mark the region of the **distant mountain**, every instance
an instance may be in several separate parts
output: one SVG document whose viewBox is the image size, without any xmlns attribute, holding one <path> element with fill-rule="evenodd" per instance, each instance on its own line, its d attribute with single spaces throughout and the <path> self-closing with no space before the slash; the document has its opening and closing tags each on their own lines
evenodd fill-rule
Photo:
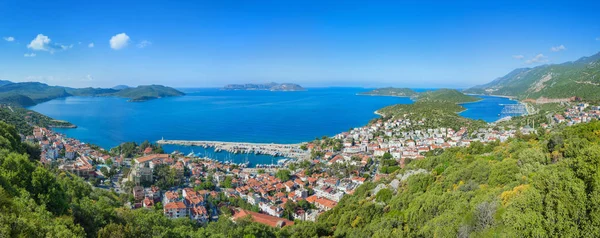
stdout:
<svg viewBox="0 0 600 238">
<path fill-rule="evenodd" d="M 4 86 L 3 85 L 14 83 L 13 82 L 6 80 L 0 80 L 0 86 Z"/>
<path fill-rule="evenodd" d="M 416 96 L 418 93 L 413 90 L 409 88 L 398 88 L 388 87 L 386 88 L 382 88 L 376 89 L 366 92 L 359 93 L 359 95 L 365 95 L 384 96 L 392 96 L 405 97 L 409 97 Z"/>
<path fill-rule="evenodd" d="M 10 82 L 0 86 L 0 104 L 6 104 L 25 107 L 34 105 L 43 102 L 58 98 L 70 96 L 115 96 L 128 98 L 132 101 L 144 101 L 157 98 L 184 95 L 184 93 L 172 88 L 159 85 L 153 85 L 139 86 L 135 88 L 128 88 L 120 90 L 103 88 L 73 88 L 57 86 L 50 86 L 46 84 L 37 82 L 32 82 L 14 83 Z"/>
<path fill-rule="evenodd" d="M 592 56 L 580 58 L 579 60 L 560 64 L 544 65 L 532 68 L 522 68 L 514 70 L 502 77 L 496 79 L 487 84 L 475 86 L 463 92 L 470 93 L 496 95 L 513 96 L 519 99 L 558 98 L 568 98 L 576 96 L 586 100 L 600 100 L 600 52 Z"/>
<path fill-rule="evenodd" d="M 38 103 L 62 97 L 70 96 L 64 87 L 56 86 L 50 86 L 46 84 L 37 82 L 25 82 L 21 83 L 13 83 L 7 84 L 0 86 L 0 104 L 8 98 L 14 98 L 16 94 L 28 97 L 36 103 Z"/>
<path fill-rule="evenodd" d="M 173 88 L 160 85 L 142 85 L 135 88 L 127 88 L 116 92 L 111 94 L 115 96 L 128 98 L 132 101 L 145 101 L 158 98 L 176 96 L 181 96 L 185 94 Z"/>
<path fill-rule="evenodd" d="M 115 85 L 117 86 L 112 87 L 112 89 L 119 90 L 130 88 L 129 86 L 125 85 Z"/>
<path fill-rule="evenodd" d="M 88 87 L 86 88 L 66 88 L 67 93 L 68 93 L 74 96 L 105 96 L 114 93 L 118 92 L 119 90 L 104 88 L 96 88 Z"/>
<path fill-rule="evenodd" d="M 474 102 L 480 100 L 480 99 L 472 96 L 466 95 L 459 91 L 454 89 L 438 89 L 438 90 L 422 92 L 417 97 L 419 102 L 442 102 L 459 103 Z"/>
<path fill-rule="evenodd" d="M 272 83 L 260 84 L 229 84 L 223 87 L 222 90 L 259 90 L 280 91 L 304 91 L 305 89 L 299 85 L 297 84 L 287 83 L 277 84 L 279 83 L 270 82 Z"/>
</svg>

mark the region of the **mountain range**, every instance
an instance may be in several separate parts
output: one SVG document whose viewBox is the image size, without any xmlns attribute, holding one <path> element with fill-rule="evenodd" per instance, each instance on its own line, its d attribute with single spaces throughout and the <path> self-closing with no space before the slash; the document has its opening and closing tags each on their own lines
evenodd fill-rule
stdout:
<svg viewBox="0 0 600 238">
<path fill-rule="evenodd" d="M 27 82 L 15 83 L 4 80 L 0 80 L 0 104 L 6 104 L 25 107 L 34 105 L 43 102 L 58 98 L 73 96 L 113 96 L 127 98 L 131 101 L 144 101 L 162 97 L 179 96 L 185 94 L 173 88 L 160 85 L 141 85 L 135 88 L 125 87 L 121 87 L 121 89 L 109 88 L 74 88 L 58 86 L 52 86 L 38 82 Z"/>
<path fill-rule="evenodd" d="M 558 64 L 553 64 L 543 65 L 531 68 L 521 68 L 513 70 L 506 75 L 496 79 L 486 84 L 475 86 L 463 91 L 467 93 L 493 95 L 510 96 L 519 99 L 538 99 L 542 98 L 557 99 L 564 99 L 573 97 L 577 97 L 586 100 L 600 100 L 600 53 L 587 57 L 583 57 L 577 60 Z"/>
<path fill-rule="evenodd" d="M 298 84 L 288 83 L 284 83 L 278 84 L 280 83 L 270 82 L 272 83 L 258 84 L 229 84 L 223 87 L 222 90 L 257 90 L 280 91 L 304 91 L 305 89 L 299 85 Z"/>
</svg>

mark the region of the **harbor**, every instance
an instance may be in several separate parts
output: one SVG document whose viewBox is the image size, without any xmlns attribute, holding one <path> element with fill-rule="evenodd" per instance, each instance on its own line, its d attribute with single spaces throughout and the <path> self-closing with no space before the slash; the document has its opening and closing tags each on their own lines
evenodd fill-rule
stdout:
<svg viewBox="0 0 600 238">
<path fill-rule="evenodd" d="M 301 144 L 286 144 L 264 143 L 229 142 L 215 141 L 199 141 L 177 140 L 168 140 L 162 139 L 157 141 L 158 144 L 165 145 L 195 146 L 205 148 L 212 148 L 217 153 L 223 151 L 235 154 L 246 154 L 267 155 L 275 157 L 282 157 L 300 159 L 305 159 L 310 157 L 310 153 L 300 148 Z"/>
</svg>

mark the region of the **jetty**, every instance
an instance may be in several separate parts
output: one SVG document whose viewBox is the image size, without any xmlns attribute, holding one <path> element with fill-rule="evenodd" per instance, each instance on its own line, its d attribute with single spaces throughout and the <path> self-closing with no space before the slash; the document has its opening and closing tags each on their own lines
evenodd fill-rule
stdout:
<svg viewBox="0 0 600 238">
<path fill-rule="evenodd" d="M 226 151 L 232 153 L 239 153 L 262 154 L 278 157 L 278 156 L 290 158 L 305 159 L 310 157 L 310 153 L 300 148 L 301 144 L 286 144 L 264 143 L 231 142 L 215 141 L 199 141 L 177 140 L 170 140 L 160 139 L 156 143 L 165 145 L 166 144 L 188 146 L 198 146 L 206 148 L 213 148 L 215 152 Z"/>
</svg>

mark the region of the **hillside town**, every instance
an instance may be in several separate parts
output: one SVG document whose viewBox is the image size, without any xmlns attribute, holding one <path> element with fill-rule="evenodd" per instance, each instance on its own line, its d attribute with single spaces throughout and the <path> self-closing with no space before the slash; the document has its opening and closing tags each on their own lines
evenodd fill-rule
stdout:
<svg viewBox="0 0 600 238">
<path fill-rule="evenodd" d="M 60 134 L 46 128 L 35 127 L 32 134 L 23 139 L 40 145 L 41 153 L 40 162 L 74 174 L 86 179 L 99 189 L 108 189 L 130 197 L 127 205 L 133 209 L 160 209 L 169 218 L 186 218 L 202 223 L 216 220 L 224 213 L 229 213 L 234 220 L 250 216 L 256 221 L 274 227 L 293 225 L 295 220 L 305 220 L 314 221 L 322 213 L 334 208 L 345 195 L 353 193 L 357 187 L 368 181 L 377 180 L 415 160 L 424 158 L 426 153 L 458 146 L 468 146 L 476 141 L 484 143 L 495 141 L 505 141 L 519 133 L 524 134 L 534 133 L 536 128 L 528 127 L 498 129 L 491 125 L 487 128 L 469 132 L 467 128 L 436 128 L 407 131 L 407 127 L 425 122 L 399 118 L 384 121 L 380 119 L 368 125 L 341 133 L 331 138 L 326 138 L 303 144 L 302 148 L 312 155 L 310 159 L 292 160 L 283 168 L 264 169 L 256 168 L 246 168 L 205 158 L 189 157 L 179 153 L 157 153 L 150 147 L 143 148 L 135 158 L 128 158 L 110 153 L 100 148 Z M 571 125 L 600 119 L 600 107 L 581 103 L 567 109 L 562 113 L 553 114 L 548 122 L 541 124 L 544 129 L 557 124 Z"/>
</svg>

